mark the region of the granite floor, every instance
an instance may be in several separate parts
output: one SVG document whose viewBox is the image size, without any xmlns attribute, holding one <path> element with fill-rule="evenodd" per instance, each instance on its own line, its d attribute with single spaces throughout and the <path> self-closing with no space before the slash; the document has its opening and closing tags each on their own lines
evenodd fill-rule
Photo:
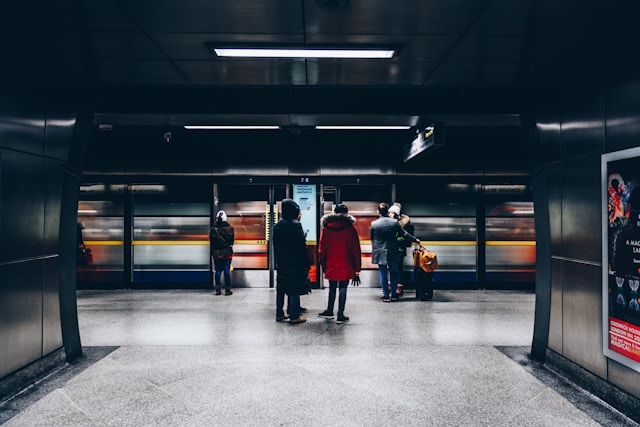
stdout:
<svg viewBox="0 0 640 427">
<path fill-rule="evenodd" d="M 196 290 L 126 291 L 78 291 L 78 312 L 84 355 L 79 361 L 64 367 L 0 406 L 0 424 L 10 426 L 490 426 L 634 426 L 638 425 L 587 393 L 554 378 L 552 374 L 528 359 L 532 338 L 535 296 L 532 292 L 451 290 L 435 292 L 434 301 L 417 302 L 410 291 L 397 302 L 383 303 L 376 288 L 349 288 L 346 314 L 351 320 L 343 325 L 316 315 L 325 308 L 328 290 L 315 290 L 301 299 L 309 321 L 298 325 L 275 322 L 275 290 L 256 288 L 235 289 L 232 296 L 215 296 L 213 292 Z"/>
</svg>

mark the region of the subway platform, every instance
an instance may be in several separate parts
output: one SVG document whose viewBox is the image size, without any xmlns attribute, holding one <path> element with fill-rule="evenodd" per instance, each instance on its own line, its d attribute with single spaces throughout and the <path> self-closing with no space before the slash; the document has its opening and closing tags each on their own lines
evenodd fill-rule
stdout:
<svg viewBox="0 0 640 427">
<path fill-rule="evenodd" d="M 301 298 L 308 322 L 296 325 L 275 322 L 275 289 L 237 288 L 230 297 L 203 290 L 117 291 L 78 291 L 79 323 L 84 355 L 78 361 L 68 364 L 0 405 L 0 424 L 8 426 L 388 426 L 635 426 L 639 425 L 594 396 L 528 358 L 533 332 L 535 294 L 527 291 L 465 290 L 436 290 L 433 301 L 417 302 L 410 290 L 398 302 L 382 303 L 378 288 L 349 287 L 346 314 L 351 320 L 343 325 L 317 316 L 325 307 L 328 289 L 318 289 Z"/>
</svg>

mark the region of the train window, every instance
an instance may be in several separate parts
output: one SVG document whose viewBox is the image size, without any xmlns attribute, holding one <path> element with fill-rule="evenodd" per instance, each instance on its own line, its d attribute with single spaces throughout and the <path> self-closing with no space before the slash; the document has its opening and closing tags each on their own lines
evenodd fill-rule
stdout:
<svg viewBox="0 0 640 427">
<path fill-rule="evenodd" d="M 91 249 L 93 256 L 93 265 L 78 265 L 77 274 L 78 283 L 87 282 L 120 282 L 123 278 L 124 248 L 124 207 L 122 203 L 117 201 L 79 201 L 77 217 L 82 227 L 82 237 L 86 247 Z"/>
<path fill-rule="evenodd" d="M 134 215 L 143 216 L 155 216 L 153 215 L 169 216 L 173 215 L 178 216 L 209 216 L 210 212 L 209 204 L 203 203 L 136 203 L 134 206 Z"/>
<path fill-rule="evenodd" d="M 488 278 L 493 282 L 504 281 L 514 282 L 521 281 L 534 281 L 536 258 L 534 209 L 532 202 L 498 202 L 487 205 L 486 210 L 485 228 L 486 236 L 486 269 Z"/>
<path fill-rule="evenodd" d="M 133 281 L 169 282 L 178 281 L 184 282 L 207 281 L 209 277 L 209 240 L 208 235 L 210 222 L 209 211 L 209 204 L 185 203 L 135 203 L 133 223 Z"/>
<path fill-rule="evenodd" d="M 250 201 L 221 203 L 219 208 L 227 214 L 227 220 L 234 228 L 235 237 L 233 265 L 235 269 L 268 269 L 268 224 L 267 220 L 268 204 L 265 199 L 264 201 Z"/>
</svg>

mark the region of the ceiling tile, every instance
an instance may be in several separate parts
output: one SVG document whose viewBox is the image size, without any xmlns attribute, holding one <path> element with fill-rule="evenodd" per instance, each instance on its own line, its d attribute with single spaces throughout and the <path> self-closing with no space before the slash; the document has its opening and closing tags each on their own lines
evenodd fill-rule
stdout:
<svg viewBox="0 0 640 427">
<path fill-rule="evenodd" d="M 287 34 L 302 33 L 304 29 L 302 18 L 302 4 L 297 1 L 273 1 L 235 0 L 231 1 L 193 0 L 128 0 L 121 3 L 126 12 L 137 25 L 145 32 L 223 33 L 272 33 Z"/>
<path fill-rule="evenodd" d="M 204 61 L 176 61 L 176 65 L 188 79 L 190 84 L 219 85 L 307 85 L 305 60 L 272 60 L 268 61 L 260 60 L 206 60 Z"/>
</svg>

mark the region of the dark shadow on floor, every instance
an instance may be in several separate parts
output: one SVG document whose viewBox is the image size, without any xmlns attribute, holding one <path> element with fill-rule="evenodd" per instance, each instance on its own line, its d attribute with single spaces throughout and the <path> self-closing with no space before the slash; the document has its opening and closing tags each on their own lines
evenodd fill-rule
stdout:
<svg viewBox="0 0 640 427">
<path fill-rule="evenodd" d="M 103 347 L 83 347 L 83 355 L 75 361 L 66 364 L 25 389 L 18 394 L 5 401 L 0 403 L 0 424 L 4 423 L 56 389 L 61 387 L 73 378 L 95 363 L 99 361 L 117 349 L 117 346 L 108 346 Z"/>
<path fill-rule="evenodd" d="M 579 387 L 568 379 L 561 376 L 545 367 L 545 365 L 530 359 L 530 348 L 525 347 L 503 346 L 496 346 L 498 350 L 519 364 L 528 372 L 550 388 L 565 398 L 575 406 L 591 417 L 595 421 L 604 426 L 619 427 L 626 426 L 633 426 L 638 427 L 640 425 L 620 412 L 616 409 L 596 396 Z"/>
</svg>

